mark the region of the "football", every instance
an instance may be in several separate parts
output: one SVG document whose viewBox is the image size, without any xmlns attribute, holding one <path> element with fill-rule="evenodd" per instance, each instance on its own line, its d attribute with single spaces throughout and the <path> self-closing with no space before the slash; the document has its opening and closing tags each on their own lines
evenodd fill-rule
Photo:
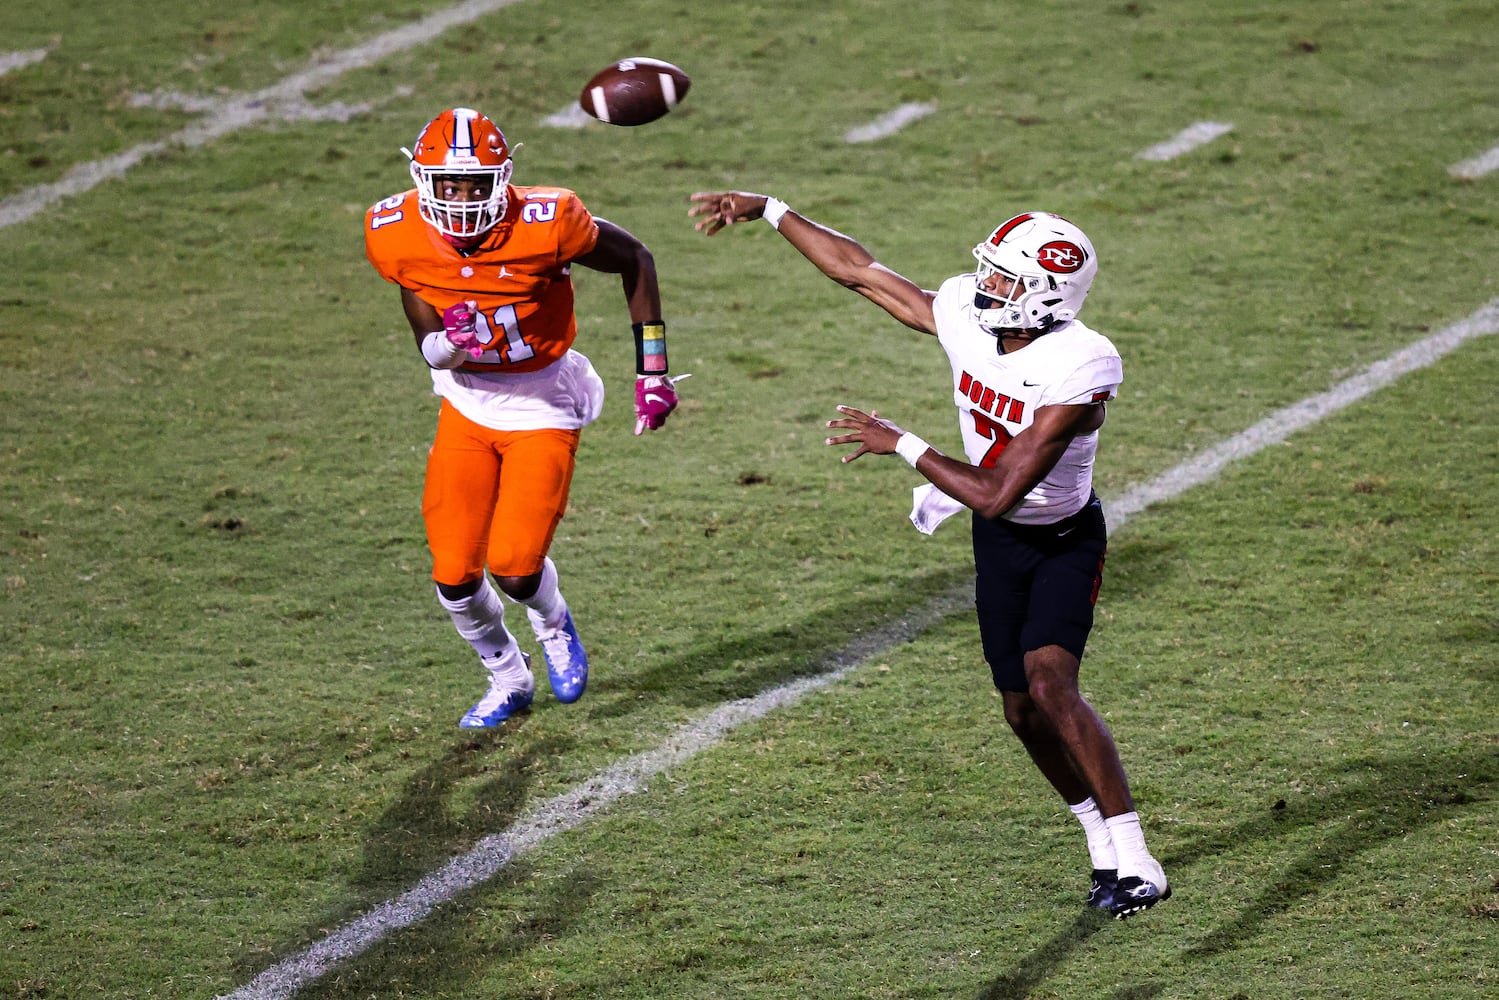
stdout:
<svg viewBox="0 0 1499 1000">
<path fill-rule="evenodd" d="M 685 72 L 671 63 L 647 57 L 634 57 L 620 60 L 595 74 L 584 87 L 578 102 L 588 114 L 602 122 L 624 126 L 637 126 L 657 120 L 675 107 L 687 94 L 691 81 Z"/>
</svg>

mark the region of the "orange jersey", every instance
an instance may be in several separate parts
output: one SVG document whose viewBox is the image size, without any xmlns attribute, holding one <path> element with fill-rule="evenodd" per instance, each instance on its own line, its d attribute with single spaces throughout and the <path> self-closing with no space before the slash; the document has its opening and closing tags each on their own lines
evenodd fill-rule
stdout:
<svg viewBox="0 0 1499 1000">
<path fill-rule="evenodd" d="M 366 253 L 373 266 L 384 279 L 410 290 L 440 313 L 460 300 L 477 303 L 477 332 L 485 351 L 479 358 L 463 360 L 459 372 L 528 372 L 541 370 L 565 355 L 577 336 L 573 290 L 568 269 L 569 262 L 595 248 L 599 226 L 574 192 L 560 187 L 509 186 L 506 213 L 478 250 L 465 257 L 445 241 L 419 214 L 415 188 L 375 204 L 366 214 Z"/>
</svg>

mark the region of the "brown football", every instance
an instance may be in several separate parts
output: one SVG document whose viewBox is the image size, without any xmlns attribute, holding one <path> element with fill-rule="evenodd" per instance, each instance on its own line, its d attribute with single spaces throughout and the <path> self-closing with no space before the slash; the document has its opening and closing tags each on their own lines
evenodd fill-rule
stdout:
<svg viewBox="0 0 1499 1000">
<path fill-rule="evenodd" d="M 595 74 L 584 87 L 579 99 L 580 105 L 588 114 L 602 122 L 624 126 L 642 125 L 660 118 L 677 105 L 687 94 L 691 81 L 685 72 L 671 63 L 649 57 L 635 57 L 620 60 Z"/>
</svg>

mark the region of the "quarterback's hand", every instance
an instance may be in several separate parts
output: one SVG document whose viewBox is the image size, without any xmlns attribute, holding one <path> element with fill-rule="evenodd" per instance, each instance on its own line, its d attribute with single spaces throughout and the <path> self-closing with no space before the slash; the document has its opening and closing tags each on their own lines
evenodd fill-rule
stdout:
<svg viewBox="0 0 1499 1000">
<path fill-rule="evenodd" d="M 850 433 L 829 437 L 825 441 L 826 445 L 859 444 L 858 450 L 842 457 L 841 462 L 850 462 L 865 454 L 895 454 L 896 444 L 904 433 L 902 429 L 888 420 L 879 417 L 874 410 L 867 414 L 856 408 L 840 404 L 835 409 L 844 416 L 828 421 L 826 427 L 846 430 Z"/>
<path fill-rule="evenodd" d="M 636 420 L 634 432 L 638 437 L 647 429 L 656 430 L 663 426 L 667 417 L 678 405 L 678 397 L 672 379 L 655 375 L 649 376 L 638 376 L 635 385 L 635 406 Z"/>
<path fill-rule="evenodd" d="M 727 192 L 698 192 L 689 196 L 692 206 L 689 210 L 689 217 L 706 216 L 695 224 L 695 229 L 711 236 L 732 223 L 759 219 L 763 215 L 767 201 L 767 195 L 741 191 Z"/>
<path fill-rule="evenodd" d="M 445 336 L 452 345 L 467 351 L 474 359 L 482 355 L 484 349 L 479 340 L 476 329 L 476 303 L 472 301 L 462 301 L 448 307 L 442 315 Z"/>
</svg>

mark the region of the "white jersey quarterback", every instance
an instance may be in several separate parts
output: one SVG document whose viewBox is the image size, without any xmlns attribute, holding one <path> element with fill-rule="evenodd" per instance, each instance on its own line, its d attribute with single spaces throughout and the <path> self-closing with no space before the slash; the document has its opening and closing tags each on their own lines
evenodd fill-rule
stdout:
<svg viewBox="0 0 1499 1000">
<path fill-rule="evenodd" d="M 976 276 L 970 272 L 944 281 L 933 303 L 938 339 L 948 356 L 954 379 L 954 403 L 958 407 L 965 452 L 971 464 L 992 468 L 1009 440 L 1031 425 L 1036 410 L 1042 406 L 1102 402 L 1113 399 L 1123 378 L 1121 357 L 1110 340 L 1076 320 L 1055 327 L 1017 351 L 1004 355 L 997 351 L 996 337 L 976 322 L 974 302 Z M 1058 462 L 1024 498 L 1002 516 L 1019 524 L 1050 524 L 1081 511 L 1092 495 L 1092 473 L 1099 432 L 1075 436 Z"/>
</svg>

